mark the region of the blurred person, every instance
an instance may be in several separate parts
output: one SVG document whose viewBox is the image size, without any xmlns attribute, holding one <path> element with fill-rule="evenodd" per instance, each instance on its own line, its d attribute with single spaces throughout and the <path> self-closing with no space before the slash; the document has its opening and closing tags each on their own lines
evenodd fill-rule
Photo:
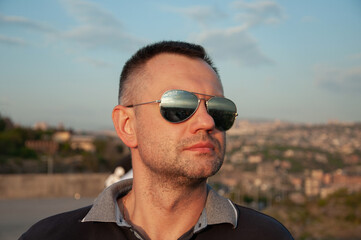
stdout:
<svg viewBox="0 0 361 240">
<path fill-rule="evenodd" d="M 114 172 L 110 175 L 109 175 L 105 181 L 105 187 L 108 187 L 113 184 L 121 180 L 122 177 L 124 176 L 125 172 L 124 168 L 120 166 L 119 166 L 115 168 Z"/>
<path fill-rule="evenodd" d="M 115 183 L 104 190 L 91 206 L 53 216 L 39 222 L 22 235 L 20 239 L 165 239 L 278 239 L 293 239 L 290 233 L 281 223 L 270 217 L 254 210 L 240 206 L 219 195 L 206 183 L 207 179 L 218 171 L 223 163 L 225 151 L 225 132 L 232 126 L 237 114 L 236 106 L 232 101 L 224 97 L 223 89 L 219 75 L 211 60 L 201 46 L 184 42 L 165 41 L 142 47 L 126 63 L 121 74 L 119 88 L 119 104 L 113 110 L 112 118 L 117 134 L 130 149 L 132 158 L 133 178 Z"/>
<path fill-rule="evenodd" d="M 121 180 L 130 179 L 128 178 L 133 178 L 133 175 L 131 163 L 131 156 L 132 155 L 128 154 L 127 155 L 120 159 L 112 174 L 109 175 L 105 181 L 105 187 L 108 187 L 113 184 Z"/>
</svg>

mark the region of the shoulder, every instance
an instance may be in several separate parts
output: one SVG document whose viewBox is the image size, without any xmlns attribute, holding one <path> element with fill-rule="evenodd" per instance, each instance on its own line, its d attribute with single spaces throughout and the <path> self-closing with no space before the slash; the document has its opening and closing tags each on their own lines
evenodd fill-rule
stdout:
<svg viewBox="0 0 361 240">
<path fill-rule="evenodd" d="M 56 235 L 61 233 L 63 237 L 65 232 L 70 232 L 74 231 L 80 224 L 85 215 L 90 211 L 91 205 L 86 207 L 80 208 L 75 210 L 58 214 L 41 220 L 35 224 L 26 232 L 21 236 L 19 240 L 36 239 L 57 239 Z"/>
<path fill-rule="evenodd" d="M 285 226 L 283 226 L 280 222 L 273 218 L 267 215 L 252 209 L 234 204 L 238 210 L 239 214 L 237 228 L 238 231 L 245 231 L 249 234 L 256 237 L 258 237 L 254 239 L 294 239 L 290 233 Z"/>
<path fill-rule="evenodd" d="M 269 216 L 254 210 L 234 204 L 238 212 L 238 219 L 236 228 L 233 225 L 226 223 L 211 225 L 208 226 L 204 231 L 200 232 L 197 239 L 203 239 L 212 240 L 225 239 L 223 240 L 232 239 L 262 240 L 293 240 L 293 238 L 289 231 L 279 222 L 273 218 Z"/>
</svg>

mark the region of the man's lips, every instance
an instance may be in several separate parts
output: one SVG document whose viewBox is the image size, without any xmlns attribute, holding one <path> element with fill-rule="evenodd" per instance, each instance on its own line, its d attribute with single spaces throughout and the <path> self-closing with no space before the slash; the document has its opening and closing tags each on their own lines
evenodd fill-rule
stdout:
<svg viewBox="0 0 361 240">
<path fill-rule="evenodd" d="M 203 143 L 198 143 L 187 147 L 184 149 L 190 151 L 205 152 L 209 152 L 214 151 L 215 148 L 213 144 L 209 142 L 201 142 Z"/>
</svg>

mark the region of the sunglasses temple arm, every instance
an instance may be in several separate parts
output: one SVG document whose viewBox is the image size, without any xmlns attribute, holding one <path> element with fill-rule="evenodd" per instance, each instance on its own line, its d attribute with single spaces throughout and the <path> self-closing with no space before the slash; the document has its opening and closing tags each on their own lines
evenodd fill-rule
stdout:
<svg viewBox="0 0 361 240">
<path fill-rule="evenodd" d="M 156 103 L 161 103 L 161 100 L 156 100 L 154 101 L 142 103 L 131 105 L 125 106 L 128 107 L 133 107 L 147 104 Z"/>
</svg>

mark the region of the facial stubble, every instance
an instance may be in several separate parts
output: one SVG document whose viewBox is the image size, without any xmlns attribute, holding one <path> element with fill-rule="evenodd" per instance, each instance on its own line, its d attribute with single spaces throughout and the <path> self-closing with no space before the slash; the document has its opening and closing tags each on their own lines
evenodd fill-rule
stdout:
<svg viewBox="0 0 361 240">
<path fill-rule="evenodd" d="M 142 158 L 143 162 L 150 171 L 151 174 L 160 182 L 165 183 L 163 184 L 170 183 L 174 186 L 179 185 L 190 185 L 199 183 L 204 181 L 209 177 L 217 173 L 223 163 L 225 148 L 225 134 L 223 133 L 222 140 L 223 144 L 206 131 L 200 131 L 195 135 L 181 140 L 175 144 L 172 140 L 167 138 L 161 139 L 158 137 L 156 141 L 152 141 L 148 135 L 148 140 L 145 144 L 148 146 L 139 146 L 139 151 Z M 213 151 L 209 153 L 192 152 L 184 150 L 188 147 L 200 142 L 210 142 L 214 147 Z M 158 143 L 156 147 L 152 147 L 154 143 Z"/>
</svg>

